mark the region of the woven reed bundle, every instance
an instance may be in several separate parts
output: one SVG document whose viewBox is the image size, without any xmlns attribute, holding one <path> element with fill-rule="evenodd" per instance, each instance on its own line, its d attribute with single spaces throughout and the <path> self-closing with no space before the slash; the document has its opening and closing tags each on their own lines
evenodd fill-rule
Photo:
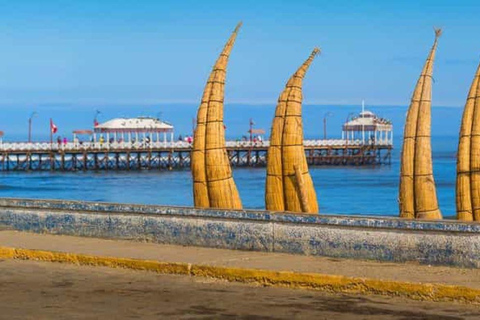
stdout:
<svg viewBox="0 0 480 320">
<path fill-rule="evenodd" d="M 229 209 L 242 209 L 242 204 L 233 178 L 229 160 L 225 146 L 225 132 L 223 120 L 223 108 L 225 79 L 228 60 L 241 24 L 239 23 L 228 40 L 215 64 L 207 82 L 197 116 L 197 126 L 194 135 L 194 144 L 192 154 L 192 172 L 194 183 L 194 203 L 196 207 L 209 207 Z"/>
<path fill-rule="evenodd" d="M 210 95 L 212 83 L 211 82 L 213 78 L 213 72 L 209 78 L 205 87 L 201 103 L 198 110 L 197 117 L 197 125 L 194 134 L 193 147 L 191 155 L 191 167 L 193 179 L 193 189 L 194 203 L 195 207 L 206 208 L 210 207 L 210 203 L 208 195 L 208 190 L 205 166 L 205 137 L 208 100 Z"/>
<path fill-rule="evenodd" d="M 309 57 L 289 80 L 279 98 L 273 121 L 267 158 L 268 157 L 265 200 L 267 210 L 314 213 L 318 213 L 318 206 L 316 194 L 311 177 L 308 170 L 303 143 L 303 128 L 301 115 L 302 101 L 302 84 L 305 74 L 313 60 L 320 50 L 315 48 Z"/>
<path fill-rule="evenodd" d="M 457 211 L 457 219 L 465 221 L 480 221 L 480 178 L 479 174 L 480 168 L 480 64 L 479 66 L 470 89 L 463 114 L 459 138 L 459 143 L 457 157 L 456 203 Z"/>
<path fill-rule="evenodd" d="M 438 28 L 435 32 L 435 40 L 414 91 L 408 112 L 404 132 L 404 140 L 401 159 L 401 168 L 399 196 L 400 217 L 407 218 L 430 219 L 441 219 L 441 213 L 438 207 L 435 185 L 433 174 L 431 152 L 431 86 L 434 60 L 438 41 L 442 31 Z"/>
</svg>

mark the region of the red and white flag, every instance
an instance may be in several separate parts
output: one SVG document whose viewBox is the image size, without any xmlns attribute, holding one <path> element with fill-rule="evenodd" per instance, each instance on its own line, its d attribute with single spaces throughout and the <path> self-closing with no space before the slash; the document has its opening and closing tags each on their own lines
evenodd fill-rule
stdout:
<svg viewBox="0 0 480 320">
<path fill-rule="evenodd" d="M 58 129 L 56 125 L 54 124 L 52 119 L 50 119 L 50 125 L 51 133 L 54 134 L 58 131 Z"/>
</svg>

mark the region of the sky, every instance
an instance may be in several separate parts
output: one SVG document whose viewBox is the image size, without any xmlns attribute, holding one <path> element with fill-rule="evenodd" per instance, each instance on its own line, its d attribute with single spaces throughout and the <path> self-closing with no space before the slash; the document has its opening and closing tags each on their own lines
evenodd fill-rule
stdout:
<svg viewBox="0 0 480 320">
<path fill-rule="evenodd" d="M 433 27 L 442 27 L 445 31 L 439 43 L 434 75 L 433 105 L 462 107 L 480 58 L 480 1 L 405 0 L 401 1 L 250 1 L 168 1 L 85 0 L 81 1 L 10 1 L 0 0 L 0 106 L 24 106 L 65 105 L 91 108 L 96 105 L 165 105 L 179 103 L 198 103 L 212 65 L 237 22 L 244 21 L 232 54 L 227 73 L 226 103 L 274 105 L 287 80 L 316 45 L 322 49 L 322 55 L 313 63 L 304 82 L 304 103 L 328 105 L 359 104 L 363 98 L 371 105 L 407 105 L 412 91 L 434 38 Z"/>
</svg>

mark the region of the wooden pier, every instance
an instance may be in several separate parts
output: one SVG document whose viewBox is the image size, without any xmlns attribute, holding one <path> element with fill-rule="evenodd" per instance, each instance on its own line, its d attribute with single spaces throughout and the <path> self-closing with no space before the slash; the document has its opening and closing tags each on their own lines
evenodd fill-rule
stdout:
<svg viewBox="0 0 480 320">
<path fill-rule="evenodd" d="M 144 169 L 167 170 L 189 168 L 190 160 L 191 144 L 179 140 L 178 142 L 130 143 L 69 143 L 63 144 L 51 143 L 0 143 L 0 171 L 55 171 L 118 170 L 140 170 Z M 338 139 L 339 140 L 305 140 L 305 150 L 308 164 L 312 166 L 320 166 L 329 165 L 333 166 L 350 165 L 356 166 L 369 165 L 382 165 L 391 163 L 391 151 L 393 147 L 391 143 L 381 141 L 374 144 L 365 144 L 358 140 L 351 141 Z M 233 167 L 260 167 L 265 166 L 269 142 L 227 141 L 227 149 L 231 163 Z"/>
</svg>

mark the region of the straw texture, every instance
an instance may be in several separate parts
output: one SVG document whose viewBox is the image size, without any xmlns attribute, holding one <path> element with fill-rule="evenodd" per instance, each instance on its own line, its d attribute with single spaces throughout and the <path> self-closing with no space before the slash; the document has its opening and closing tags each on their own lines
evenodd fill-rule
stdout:
<svg viewBox="0 0 480 320">
<path fill-rule="evenodd" d="M 194 203 L 195 207 L 207 208 L 242 209 L 242 204 L 232 176 L 232 172 L 225 145 L 225 129 L 223 121 L 224 89 L 228 60 L 241 24 L 239 23 L 226 44 L 215 64 L 206 84 L 197 116 L 197 124 L 194 135 L 192 155 L 192 166 Z"/>
<path fill-rule="evenodd" d="M 265 201 L 267 210 L 278 211 L 286 211 L 312 213 L 318 213 L 318 203 L 312 180 L 308 170 L 303 143 L 303 127 L 301 114 L 302 102 L 302 84 L 305 74 L 313 60 L 320 50 L 315 48 L 309 57 L 289 80 L 279 98 L 273 121 L 270 138 L 270 144 L 267 156 L 267 172 Z"/>
<path fill-rule="evenodd" d="M 441 29 L 435 30 L 435 40 L 414 91 L 408 112 L 405 126 L 401 162 L 401 169 L 399 195 L 399 201 L 400 217 L 407 218 L 430 219 L 441 219 L 442 217 L 438 205 L 432 167 L 431 148 L 431 96 L 433 67 L 438 40 L 441 34 Z"/>
<path fill-rule="evenodd" d="M 457 219 L 465 221 L 480 221 L 480 123 L 480 65 L 479 65 L 470 89 L 463 114 L 459 138 L 459 143 L 457 157 L 456 203 L 457 211 Z"/>
</svg>

